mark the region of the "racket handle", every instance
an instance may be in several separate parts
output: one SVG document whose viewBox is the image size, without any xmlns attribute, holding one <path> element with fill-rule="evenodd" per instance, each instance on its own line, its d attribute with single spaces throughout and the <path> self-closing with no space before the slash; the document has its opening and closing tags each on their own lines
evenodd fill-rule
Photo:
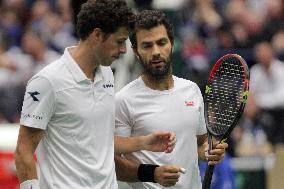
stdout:
<svg viewBox="0 0 284 189">
<path fill-rule="evenodd" d="M 202 186 L 202 189 L 210 189 L 212 177 L 214 169 L 214 165 L 208 165 L 208 168 L 207 166 L 206 170 Z"/>
</svg>

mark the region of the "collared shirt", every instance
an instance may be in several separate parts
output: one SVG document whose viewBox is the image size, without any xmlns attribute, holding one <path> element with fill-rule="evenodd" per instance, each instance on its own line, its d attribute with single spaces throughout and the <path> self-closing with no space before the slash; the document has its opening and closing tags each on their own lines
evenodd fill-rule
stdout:
<svg viewBox="0 0 284 189">
<path fill-rule="evenodd" d="M 94 82 L 87 78 L 78 65 L 70 55 L 67 48 L 61 58 L 47 66 L 30 80 L 27 86 L 20 123 L 28 127 L 43 129 L 44 133 L 43 137 L 39 144 L 36 152 L 40 168 L 40 189 L 60 189 L 64 188 L 89 189 L 104 189 L 108 188 L 117 189 L 114 160 L 114 143 L 113 139 L 114 129 L 114 98 L 113 75 L 111 69 L 108 67 L 99 66 L 96 71 Z"/>
<path fill-rule="evenodd" d="M 278 60 L 273 60 L 268 72 L 264 70 L 264 68 L 259 64 L 254 65 L 251 69 L 251 77 L 250 88 L 251 92 L 255 95 L 257 104 L 262 108 L 265 109 L 284 108 L 284 97 L 283 99 L 284 93 L 284 63 Z"/>
</svg>

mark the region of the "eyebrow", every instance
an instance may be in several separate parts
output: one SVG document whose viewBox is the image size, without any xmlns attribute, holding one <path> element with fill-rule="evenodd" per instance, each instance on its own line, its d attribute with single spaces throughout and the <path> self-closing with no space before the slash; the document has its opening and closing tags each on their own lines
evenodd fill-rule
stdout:
<svg viewBox="0 0 284 189">
<path fill-rule="evenodd" d="M 159 39 L 153 42 L 154 41 L 144 41 L 140 44 L 146 45 L 149 45 L 156 42 L 168 41 L 168 38 L 164 37 L 163 37 Z"/>
<path fill-rule="evenodd" d="M 126 41 L 128 39 L 123 37 L 122 38 L 118 38 L 117 41 Z"/>
</svg>

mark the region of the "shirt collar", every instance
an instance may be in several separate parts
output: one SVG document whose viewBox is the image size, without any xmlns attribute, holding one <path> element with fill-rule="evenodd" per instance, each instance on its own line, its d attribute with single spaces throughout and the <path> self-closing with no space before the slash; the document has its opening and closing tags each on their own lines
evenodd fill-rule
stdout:
<svg viewBox="0 0 284 189">
<path fill-rule="evenodd" d="M 63 56 L 64 61 L 67 67 L 71 73 L 76 82 L 78 82 L 78 83 L 82 81 L 90 80 L 81 69 L 79 66 L 70 54 L 69 51 L 71 48 L 75 48 L 73 47 L 67 47 L 69 48 L 65 48 L 65 50 Z M 101 66 L 98 66 L 95 73 L 95 81 L 93 82 L 97 82 L 103 79 L 103 75 L 101 70 Z"/>
</svg>

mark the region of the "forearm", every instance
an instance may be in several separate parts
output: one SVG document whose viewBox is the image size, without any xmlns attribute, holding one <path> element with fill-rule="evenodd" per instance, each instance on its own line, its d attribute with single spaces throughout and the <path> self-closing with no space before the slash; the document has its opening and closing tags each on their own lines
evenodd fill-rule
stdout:
<svg viewBox="0 0 284 189">
<path fill-rule="evenodd" d="M 139 181 L 137 176 L 138 166 L 139 168 L 139 163 L 137 162 L 136 164 L 136 162 L 125 159 L 118 155 L 115 155 L 116 172 L 117 178 L 118 180 L 126 182 L 137 182 Z"/>
<path fill-rule="evenodd" d="M 23 154 L 19 152 L 16 152 L 15 164 L 16 164 L 17 175 L 19 179 L 20 183 L 21 183 L 27 180 L 37 179 L 38 177 L 37 178 L 36 164 L 33 155 L 29 155 Z"/>
<path fill-rule="evenodd" d="M 207 145 L 203 144 L 199 146 L 198 147 L 198 158 L 203 161 L 207 161 L 205 155 L 206 150 L 206 146 Z"/>
<path fill-rule="evenodd" d="M 115 136 L 114 140 L 115 144 L 115 153 L 118 154 L 124 154 L 133 152 L 141 150 L 145 149 L 144 148 L 144 136 L 126 137 Z"/>
<path fill-rule="evenodd" d="M 37 179 L 36 163 L 35 162 L 34 157 L 34 153 L 36 148 L 42 137 L 43 131 L 39 129 L 37 129 L 26 127 L 21 125 L 19 132 L 18 140 L 16 149 L 15 154 L 15 161 L 17 172 L 18 177 L 20 182 L 21 183 L 27 180 Z"/>
<path fill-rule="evenodd" d="M 207 161 L 205 155 L 205 153 L 208 148 L 208 143 L 207 138 L 208 140 L 207 134 L 203 134 L 205 135 L 199 135 L 197 136 L 198 152 L 198 157 L 200 160 Z"/>
</svg>

